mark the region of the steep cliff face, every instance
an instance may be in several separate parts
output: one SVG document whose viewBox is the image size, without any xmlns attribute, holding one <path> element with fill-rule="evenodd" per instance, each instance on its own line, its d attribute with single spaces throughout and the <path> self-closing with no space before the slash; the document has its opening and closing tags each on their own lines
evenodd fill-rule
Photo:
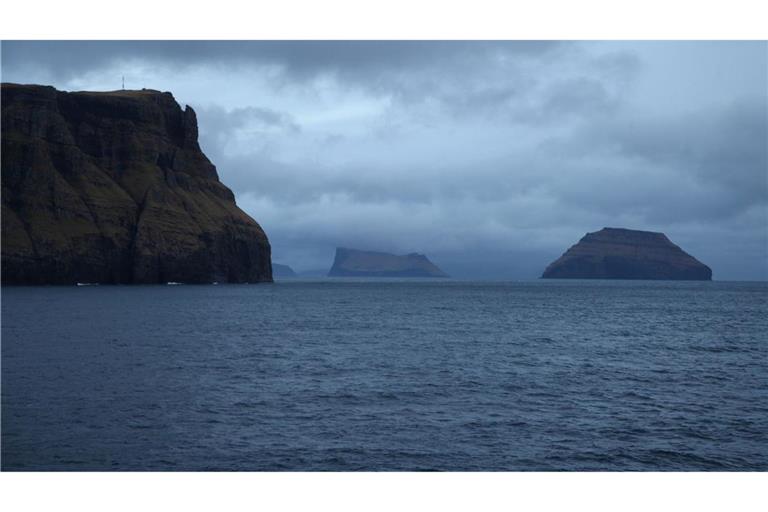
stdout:
<svg viewBox="0 0 768 512">
<path fill-rule="evenodd" d="M 337 248 L 334 263 L 328 274 L 333 277 L 448 277 L 448 275 L 431 262 L 425 255 L 413 253 L 401 256 L 385 253 L 342 248 Z"/>
<path fill-rule="evenodd" d="M 575 245 L 570 248 L 558 259 L 547 267 L 542 276 L 544 278 L 613 279 L 703 280 L 711 280 L 712 273 L 710 268 L 697 260 L 672 242 L 662 233 L 615 228 L 605 228 L 597 232 L 587 234 Z"/>
<path fill-rule="evenodd" d="M 219 181 L 216 169 L 199 148 L 196 115 L 190 107 L 182 110 L 171 94 L 151 90 L 102 92 L 62 92 L 47 86 L 2 84 L 2 276 L 4 284 L 137 283 L 163 283 L 171 281 L 190 283 L 271 281 L 270 245 L 262 227 L 236 206 L 232 192 Z"/>
</svg>

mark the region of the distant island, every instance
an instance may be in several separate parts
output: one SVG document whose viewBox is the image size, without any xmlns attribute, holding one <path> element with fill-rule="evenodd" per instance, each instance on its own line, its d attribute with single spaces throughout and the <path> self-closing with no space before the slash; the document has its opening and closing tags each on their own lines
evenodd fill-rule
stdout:
<svg viewBox="0 0 768 512">
<path fill-rule="evenodd" d="M 298 276 L 291 267 L 287 265 L 275 263 L 272 263 L 272 274 L 274 278 L 294 278 Z"/>
<path fill-rule="evenodd" d="M 712 270 L 670 241 L 668 237 L 663 233 L 606 227 L 599 231 L 587 234 L 575 245 L 571 247 L 559 258 L 548 266 L 541 278 L 580 279 L 635 279 L 658 280 L 712 280 Z"/>
<path fill-rule="evenodd" d="M 401 277 L 414 278 L 418 277 L 429 278 L 444 278 L 449 276 L 434 264 L 423 254 L 413 253 L 400 256 L 382 252 L 365 251 L 346 248 L 337 248 L 334 263 L 328 274 L 329 277 Z"/>
<path fill-rule="evenodd" d="M 216 169 L 199 148 L 196 112 L 189 106 L 182 110 L 171 93 L 152 90 L 121 90 L 109 92 L 61 92 L 52 87 L 3 83 L 2 92 L 2 284 L 163 283 L 259 282 L 272 280 L 270 243 L 261 226 L 237 206 L 232 191 L 220 182 Z"/>
</svg>

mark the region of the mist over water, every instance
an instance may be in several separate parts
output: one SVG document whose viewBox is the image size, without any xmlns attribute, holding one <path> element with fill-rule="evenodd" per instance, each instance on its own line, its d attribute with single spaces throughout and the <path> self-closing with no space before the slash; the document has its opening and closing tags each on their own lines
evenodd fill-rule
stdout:
<svg viewBox="0 0 768 512">
<path fill-rule="evenodd" d="M 9 470 L 607 470 L 768 470 L 768 286 L 764 283 L 576 281 L 491 282 L 318 280 L 281 282 L 270 285 L 3 288 L 2 305 L 2 470 Z"/>
</svg>

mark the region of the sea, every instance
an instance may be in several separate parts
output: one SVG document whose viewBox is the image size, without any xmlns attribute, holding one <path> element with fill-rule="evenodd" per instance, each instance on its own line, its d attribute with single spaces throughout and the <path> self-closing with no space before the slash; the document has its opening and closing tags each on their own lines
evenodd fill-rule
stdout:
<svg viewBox="0 0 768 512">
<path fill-rule="evenodd" d="M 3 471 L 768 471 L 768 282 L 559 281 L 477 282 L 450 280 L 317 279 L 245 285 L 10 287 L 2 288 L 2 388 L 0 464 Z"/>
</svg>

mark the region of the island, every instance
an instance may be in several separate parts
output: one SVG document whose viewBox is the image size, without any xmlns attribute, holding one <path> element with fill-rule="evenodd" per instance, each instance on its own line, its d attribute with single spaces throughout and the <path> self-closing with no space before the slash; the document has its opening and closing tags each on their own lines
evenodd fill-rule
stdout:
<svg viewBox="0 0 768 512">
<path fill-rule="evenodd" d="M 237 206 L 232 191 L 219 181 L 217 170 L 199 147 L 197 117 L 192 107 L 181 108 L 171 93 L 152 90 L 121 90 L 109 92 L 63 92 L 49 86 L 2 83 L 2 284 L 24 285 L 96 283 L 100 284 L 250 282 L 272 281 L 270 242 L 259 224 Z"/>
<path fill-rule="evenodd" d="M 445 278 L 449 276 L 434 264 L 423 254 L 413 253 L 405 255 L 396 255 L 383 252 L 366 251 L 339 247 L 336 251 L 334 263 L 328 274 L 329 277 L 388 277 L 411 278 Z"/>
<path fill-rule="evenodd" d="M 586 234 L 579 242 L 568 249 L 564 254 L 545 269 L 542 279 L 632 279 L 659 280 L 712 280 L 712 270 L 677 246 L 664 233 L 606 227 L 599 231 Z"/>
<path fill-rule="evenodd" d="M 272 273 L 274 278 L 294 278 L 298 276 L 291 267 L 287 265 L 275 263 L 272 263 Z"/>
</svg>

